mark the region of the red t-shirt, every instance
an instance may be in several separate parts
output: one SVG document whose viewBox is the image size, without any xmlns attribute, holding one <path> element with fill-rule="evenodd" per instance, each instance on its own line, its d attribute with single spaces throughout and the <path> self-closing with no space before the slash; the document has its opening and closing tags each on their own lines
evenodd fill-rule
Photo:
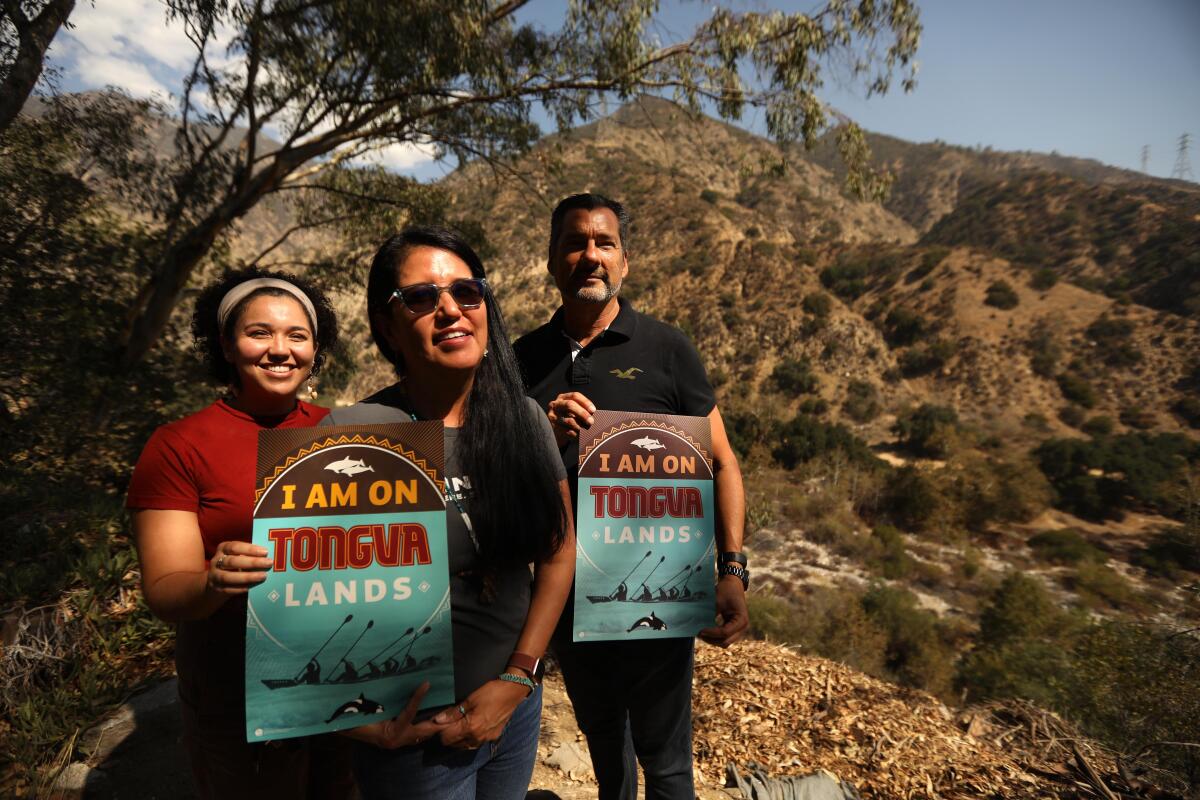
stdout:
<svg viewBox="0 0 1200 800">
<path fill-rule="evenodd" d="M 221 400 L 194 414 L 158 428 L 146 445 L 133 473 L 125 506 L 131 509 L 180 510 L 196 512 L 207 558 L 211 558 L 218 543 L 229 540 L 251 541 L 258 434 L 260 430 L 311 427 L 329 413 L 327 409 L 300 401 L 292 412 L 281 418 L 257 418 L 237 410 Z"/>
<path fill-rule="evenodd" d="M 231 540 L 251 541 L 258 431 L 265 429 L 310 427 L 329 413 L 326 409 L 299 401 L 294 411 L 281 418 L 257 418 L 232 408 L 223 399 L 184 419 L 160 427 L 150 438 L 135 468 L 126 499 L 126 508 L 191 511 L 196 512 L 207 559 L 212 557 L 219 542 Z M 234 597 L 207 619 L 183 622 L 178 627 L 175 655 L 181 698 L 204 724 L 219 725 L 233 735 L 244 735 L 244 680 L 245 597 Z"/>
</svg>

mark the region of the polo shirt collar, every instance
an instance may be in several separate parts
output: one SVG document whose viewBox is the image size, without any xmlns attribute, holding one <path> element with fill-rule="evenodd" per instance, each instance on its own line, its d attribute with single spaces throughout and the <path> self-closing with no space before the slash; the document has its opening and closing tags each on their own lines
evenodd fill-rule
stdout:
<svg viewBox="0 0 1200 800">
<path fill-rule="evenodd" d="M 622 297 L 618 296 L 618 314 L 601 335 L 596 337 L 595 341 L 608 334 L 617 334 L 628 340 L 633 338 L 636 329 L 638 312 L 634 309 L 631 303 Z M 564 323 L 565 313 L 561 305 L 555 312 L 551 320 L 551 325 L 555 328 L 567 339 L 571 338 L 565 331 Z"/>
</svg>

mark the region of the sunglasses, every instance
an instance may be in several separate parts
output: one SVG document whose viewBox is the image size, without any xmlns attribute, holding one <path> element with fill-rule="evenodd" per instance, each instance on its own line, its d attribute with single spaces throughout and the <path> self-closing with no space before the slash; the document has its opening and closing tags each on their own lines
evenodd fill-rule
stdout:
<svg viewBox="0 0 1200 800">
<path fill-rule="evenodd" d="M 457 279 L 445 287 L 432 283 L 414 284 L 399 288 L 393 292 L 389 299 L 398 298 L 411 313 L 418 315 L 431 313 L 437 308 L 441 293 L 448 292 L 456 304 L 463 309 L 474 309 L 483 304 L 487 287 L 486 279 Z"/>
</svg>

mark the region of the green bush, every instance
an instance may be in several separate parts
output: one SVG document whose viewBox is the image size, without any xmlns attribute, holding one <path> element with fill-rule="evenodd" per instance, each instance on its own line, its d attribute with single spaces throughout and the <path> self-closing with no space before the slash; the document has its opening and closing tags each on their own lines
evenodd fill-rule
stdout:
<svg viewBox="0 0 1200 800">
<path fill-rule="evenodd" d="M 1039 533 L 1029 538 L 1026 543 L 1033 551 L 1036 557 L 1040 560 L 1055 564 L 1074 565 L 1087 561 L 1096 562 L 1103 562 L 1106 558 L 1103 552 L 1092 545 L 1075 529 L 1067 528 Z"/>
<path fill-rule="evenodd" d="M 1064 423 L 1072 427 L 1078 428 L 1083 424 L 1086 417 L 1085 412 L 1077 406 L 1073 405 L 1069 405 L 1060 409 L 1058 413 L 1058 418 Z"/>
<path fill-rule="evenodd" d="M 701 200 L 707 203 L 715 205 L 720 199 L 720 194 L 712 189 L 705 189 L 701 191 L 699 196 Z"/>
<path fill-rule="evenodd" d="M 828 410 L 828 403 L 825 399 L 818 397 L 807 397 L 799 404 L 798 411 L 803 414 L 814 415 L 824 415 Z"/>
<path fill-rule="evenodd" d="M 1057 381 L 1064 398 L 1086 409 L 1094 408 L 1098 401 L 1097 395 L 1089 382 L 1079 374 L 1072 372 L 1064 372 L 1058 376 Z"/>
<path fill-rule="evenodd" d="M 910 378 L 918 377 L 938 371 L 947 364 L 957 351 L 957 346 L 953 341 L 942 339 L 936 339 L 930 342 L 920 344 L 903 352 L 898 359 L 899 365 L 903 375 Z"/>
<path fill-rule="evenodd" d="M 859 596 L 848 591 L 815 586 L 809 594 L 792 602 L 779 598 L 753 592 L 746 596 L 752 634 L 758 637 L 800 646 L 805 652 L 842 662 L 863 672 L 880 677 L 884 676 L 884 657 L 888 634 L 871 622 L 863 608 Z"/>
<path fill-rule="evenodd" d="M 1056 506 L 1086 519 L 1098 521 L 1120 517 L 1124 510 L 1140 507 L 1178 518 L 1187 509 L 1172 493 L 1171 484 L 1182 476 L 1184 468 L 1200 460 L 1200 445 L 1181 434 L 1154 434 L 1137 432 L 1085 441 L 1077 439 L 1049 439 L 1034 450 L 1035 459 L 1057 493 Z"/>
<path fill-rule="evenodd" d="M 1045 378 L 1053 378 L 1062 355 L 1062 351 L 1053 332 L 1045 322 L 1035 325 L 1027 344 L 1030 353 L 1031 367 L 1035 374 Z"/>
<path fill-rule="evenodd" d="M 876 545 L 875 551 L 868 564 L 885 579 L 894 580 L 906 578 L 913 572 L 914 562 L 905 545 L 902 532 L 892 525 L 877 525 L 873 530 L 871 536 Z"/>
<path fill-rule="evenodd" d="M 878 392 L 870 382 L 855 379 L 851 380 L 847 388 L 847 397 L 842 406 L 846 414 L 854 421 L 860 423 L 866 423 L 877 417 L 882 410 Z"/>
<path fill-rule="evenodd" d="M 935 614 L 919 608 L 916 596 L 905 589 L 877 585 L 870 588 L 861 600 L 868 619 L 887 634 L 884 667 L 890 678 L 903 685 L 919 688 L 944 697 L 949 694 L 954 674 L 954 653 Z"/>
<path fill-rule="evenodd" d="M 1044 291 L 1048 290 L 1058 283 L 1058 275 L 1056 271 L 1047 267 L 1037 268 L 1032 274 L 1029 283 L 1030 287 L 1038 291 Z"/>
<path fill-rule="evenodd" d="M 1085 561 L 1077 566 L 1073 574 L 1067 577 L 1067 586 L 1076 593 L 1085 604 L 1093 608 L 1109 607 L 1115 609 L 1138 610 L 1143 607 L 1142 601 L 1126 579 L 1113 569 L 1104 564 L 1091 561 Z"/>
<path fill-rule="evenodd" d="M 919 312 L 903 307 L 896 307 L 887 314 L 883 324 L 883 335 L 888 344 L 893 347 L 902 347 L 911 345 L 923 337 L 929 332 L 929 328 L 924 318 Z"/>
<path fill-rule="evenodd" d="M 1148 430 L 1154 428 L 1157 421 L 1155 415 L 1150 411 L 1146 409 L 1133 407 L 1125 407 L 1120 410 L 1118 417 L 1121 423 L 1127 427 L 1142 430 Z"/>
<path fill-rule="evenodd" d="M 802 307 L 804 311 L 817 317 L 822 319 L 828 316 L 831 311 L 833 306 L 833 302 L 829 295 L 822 292 L 815 292 L 805 295 L 802 301 Z"/>
<path fill-rule="evenodd" d="M 1200 429 L 1200 397 L 1189 395 L 1180 399 L 1172 406 L 1172 410 L 1180 417 L 1191 427 L 1195 429 Z"/>
<path fill-rule="evenodd" d="M 1087 336 L 1095 342 L 1098 355 L 1108 367 L 1125 368 L 1135 365 L 1143 359 L 1133 342 L 1133 335 L 1137 328 L 1130 320 L 1110 317 L 1106 315 L 1094 321 L 1086 330 Z"/>
<path fill-rule="evenodd" d="M 911 466 L 905 466 L 890 473 L 885 483 L 881 510 L 887 518 L 904 530 L 921 531 L 929 529 L 943 510 L 943 500 L 933 482 L 920 470 Z"/>
<path fill-rule="evenodd" d="M 809 361 L 805 358 L 798 359 L 786 358 L 775 366 L 770 376 L 770 380 L 776 390 L 789 395 L 795 395 L 815 392 L 819 387 L 819 382 L 816 376 L 812 371 Z"/>
<path fill-rule="evenodd" d="M 1080 429 L 1089 436 L 1098 437 L 1108 436 L 1113 432 L 1115 425 L 1112 419 L 1107 416 L 1100 415 L 1089 418 L 1082 425 Z"/>
<path fill-rule="evenodd" d="M 953 408 L 926 403 L 915 409 L 906 409 L 899 414 L 892 430 L 899 438 L 902 445 L 916 453 L 935 458 L 943 458 L 953 451 L 958 442 L 959 422 L 957 414 Z"/>
<path fill-rule="evenodd" d="M 1019 304 L 1019 298 L 1012 286 L 1005 281 L 1001 280 L 994 282 L 987 287 L 985 295 L 984 304 L 1003 310 L 1011 310 Z"/>
<path fill-rule="evenodd" d="M 875 465 L 880 463 L 865 443 L 842 425 L 826 423 L 809 415 L 799 414 L 792 421 L 780 427 L 776 435 L 777 444 L 771 452 L 776 461 L 786 469 L 793 469 L 798 465 L 833 451 L 841 452 L 858 464 Z"/>
<path fill-rule="evenodd" d="M 1163 528 L 1156 533 L 1142 550 L 1135 554 L 1134 563 L 1152 573 L 1173 580 L 1180 579 L 1182 570 L 1200 574 L 1200 527 L 1193 523 L 1188 525 Z"/>
</svg>

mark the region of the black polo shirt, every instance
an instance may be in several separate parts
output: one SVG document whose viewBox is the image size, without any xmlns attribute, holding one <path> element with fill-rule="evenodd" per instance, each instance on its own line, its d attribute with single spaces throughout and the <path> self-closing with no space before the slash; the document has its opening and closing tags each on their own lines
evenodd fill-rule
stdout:
<svg viewBox="0 0 1200 800">
<path fill-rule="evenodd" d="M 549 322 L 521 338 L 513 345 L 524 375 L 527 393 L 546 411 L 548 403 L 560 394 L 575 391 L 585 395 L 597 409 L 702 416 L 708 416 L 717 402 L 696 349 L 681 330 L 635 311 L 629 303 L 619 298 L 619 312 L 607 330 L 599 334 L 571 360 L 571 342 L 562 328 L 563 312 L 560 307 Z M 577 478 L 578 442 L 573 439 L 561 451 L 574 499 Z"/>
</svg>

